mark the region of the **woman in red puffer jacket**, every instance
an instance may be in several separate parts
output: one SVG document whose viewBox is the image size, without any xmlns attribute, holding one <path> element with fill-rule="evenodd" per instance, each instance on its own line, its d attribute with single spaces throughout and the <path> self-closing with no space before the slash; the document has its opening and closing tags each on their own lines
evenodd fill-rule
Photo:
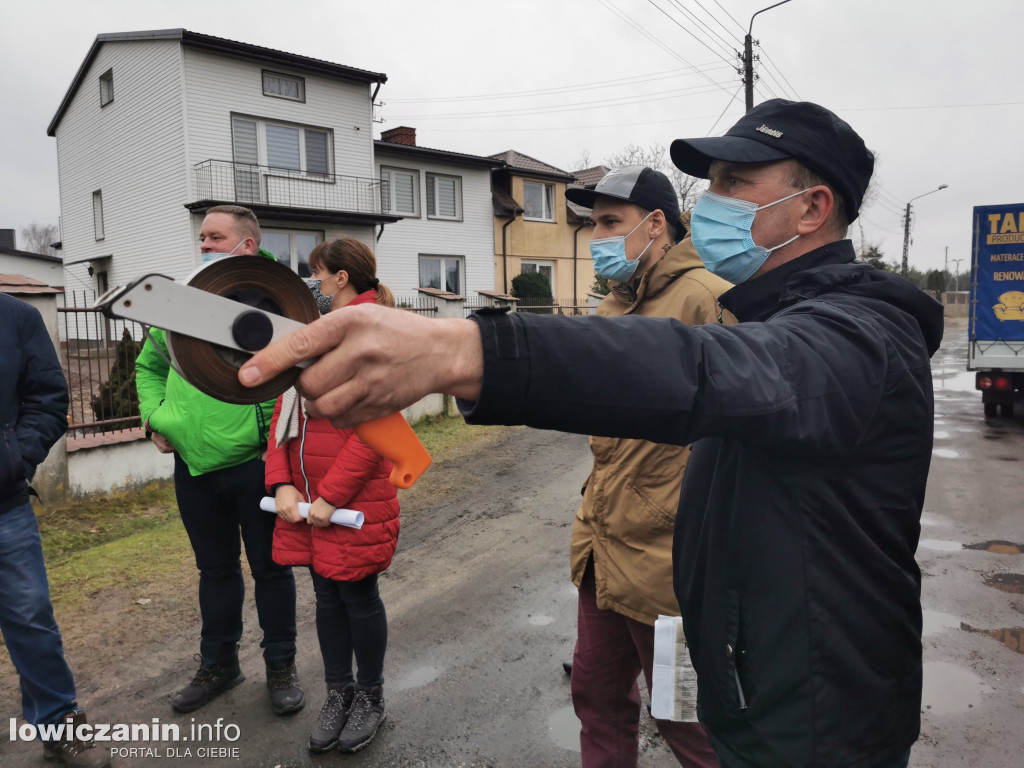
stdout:
<svg viewBox="0 0 1024 768">
<path fill-rule="evenodd" d="M 359 440 L 352 429 L 335 429 L 327 419 L 307 418 L 296 390 L 291 389 L 279 398 L 274 411 L 266 468 L 266 489 L 275 497 L 278 519 L 274 535 L 273 558 L 282 565 L 310 565 L 316 600 L 317 633 L 324 662 L 327 696 L 309 740 L 310 751 L 323 752 L 335 747 L 344 752 L 355 752 L 370 742 L 386 716 L 383 694 L 383 666 L 388 634 L 386 612 L 378 591 L 378 574 L 389 567 L 399 536 L 399 506 L 396 489 L 388 480 L 393 465 Z M 395 304 L 391 291 L 376 278 L 376 261 L 372 250 L 360 241 L 344 238 L 318 244 L 308 259 L 317 283 L 312 286 L 322 312 L 361 303 Z M 361 530 L 329 523 L 330 514 L 337 508 L 355 509 L 365 515 Z M 311 502 L 307 520 L 303 520 L 298 510 L 298 502 Z M 353 674 L 353 654 L 358 670 Z"/>
</svg>

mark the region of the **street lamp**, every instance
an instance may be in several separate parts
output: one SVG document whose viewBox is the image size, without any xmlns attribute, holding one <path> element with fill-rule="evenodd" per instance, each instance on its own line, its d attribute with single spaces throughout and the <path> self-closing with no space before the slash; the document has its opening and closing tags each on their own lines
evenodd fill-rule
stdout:
<svg viewBox="0 0 1024 768">
<path fill-rule="evenodd" d="M 906 278 L 908 270 L 908 255 L 911 220 L 911 203 L 915 200 L 933 193 L 947 188 L 948 184 L 941 184 L 935 189 L 913 198 L 906 203 L 905 219 L 904 223 L 905 227 L 904 234 L 903 254 L 901 275 Z"/>
<path fill-rule="evenodd" d="M 754 18 L 759 14 L 791 1 L 789 0 L 783 0 L 758 11 L 751 16 L 748 32 L 744 39 L 743 68 L 743 79 L 745 87 L 745 112 L 751 111 L 753 107 L 753 88 L 754 80 L 753 76 L 752 29 Z"/>
</svg>

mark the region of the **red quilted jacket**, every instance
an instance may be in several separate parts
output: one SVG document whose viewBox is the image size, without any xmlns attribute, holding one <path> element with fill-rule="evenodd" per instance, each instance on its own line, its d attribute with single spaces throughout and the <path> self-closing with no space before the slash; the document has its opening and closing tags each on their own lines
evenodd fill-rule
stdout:
<svg viewBox="0 0 1024 768">
<path fill-rule="evenodd" d="M 292 524 L 278 517 L 273 540 L 273 560 L 282 565 L 311 565 L 321 576 L 340 581 L 357 581 L 388 568 L 395 550 L 400 529 L 398 493 L 389 481 L 392 464 L 361 442 L 351 429 L 336 429 L 328 420 L 300 418 L 300 434 L 279 447 L 274 437 L 281 407 L 280 397 L 273 413 L 265 478 L 268 494 L 275 485 L 286 483 L 296 486 L 308 502 L 321 497 L 336 507 L 358 510 L 365 515 L 361 530 L 335 525 L 320 529 L 304 522 Z"/>
</svg>

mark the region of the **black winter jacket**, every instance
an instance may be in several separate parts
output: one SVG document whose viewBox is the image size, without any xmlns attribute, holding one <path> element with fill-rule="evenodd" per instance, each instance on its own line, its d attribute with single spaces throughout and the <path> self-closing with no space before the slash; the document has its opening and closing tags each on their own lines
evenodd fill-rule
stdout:
<svg viewBox="0 0 1024 768">
<path fill-rule="evenodd" d="M 528 315 L 478 317 L 485 357 L 484 381 L 479 403 L 459 403 L 470 422 L 514 424 L 682 444 L 696 441 L 684 481 L 674 543 L 675 588 L 699 681 L 698 712 L 725 764 L 745 768 L 875 766 L 906 752 L 918 736 L 921 692 L 920 574 L 914 558 L 932 446 L 933 400 L 929 358 L 942 340 L 942 306 L 902 279 L 854 261 L 853 245 L 844 240 L 812 252 L 724 293 L 719 302 L 739 318 L 739 325 L 687 327 L 673 321 L 648 318 L 540 318 Z"/>
<path fill-rule="evenodd" d="M 0 514 L 28 501 L 29 483 L 37 467 L 46 457 L 51 447 L 67 429 L 68 392 L 65 378 L 51 340 L 38 310 L 26 303 L 5 294 L 0 294 L 0 424 L 3 432 L 0 442 Z"/>
</svg>

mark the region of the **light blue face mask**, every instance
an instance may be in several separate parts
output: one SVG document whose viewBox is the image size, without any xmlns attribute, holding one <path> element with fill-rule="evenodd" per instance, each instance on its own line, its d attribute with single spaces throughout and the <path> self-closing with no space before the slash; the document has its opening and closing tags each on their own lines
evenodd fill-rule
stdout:
<svg viewBox="0 0 1024 768">
<path fill-rule="evenodd" d="M 620 282 L 624 282 L 630 279 L 636 270 L 642 257 L 653 241 L 652 239 L 637 258 L 631 261 L 627 260 L 625 248 L 625 240 L 637 230 L 652 214 L 648 213 L 640 223 L 625 236 L 620 236 L 596 239 L 590 241 L 590 249 L 596 272 L 603 277 Z"/>
<path fill-rule="evenodd" d="M 233 255 L 238 248 L 247 240 L 244 237 L 229 253 L 219 253 L 211 252 L 202 254 L 202 263 L 205 264 L 209 263 L 218 259 Z"/>
<path fill-rule="evenodd" d="M 711 272 L 734 284 L 740 283 L 750 278 L 764 263 L 772 252 L 799 239 L 799 234 L 772 248 L 760 247 L 753 242 L 751 229 L 757 212 L 802 194 L 806 189 L 762 206 L 746 201 L 721 196 L 706 190 L 696 203 L 691 216 L 691 233 L 692 241 L 706 268 Z"/>
</svg>

